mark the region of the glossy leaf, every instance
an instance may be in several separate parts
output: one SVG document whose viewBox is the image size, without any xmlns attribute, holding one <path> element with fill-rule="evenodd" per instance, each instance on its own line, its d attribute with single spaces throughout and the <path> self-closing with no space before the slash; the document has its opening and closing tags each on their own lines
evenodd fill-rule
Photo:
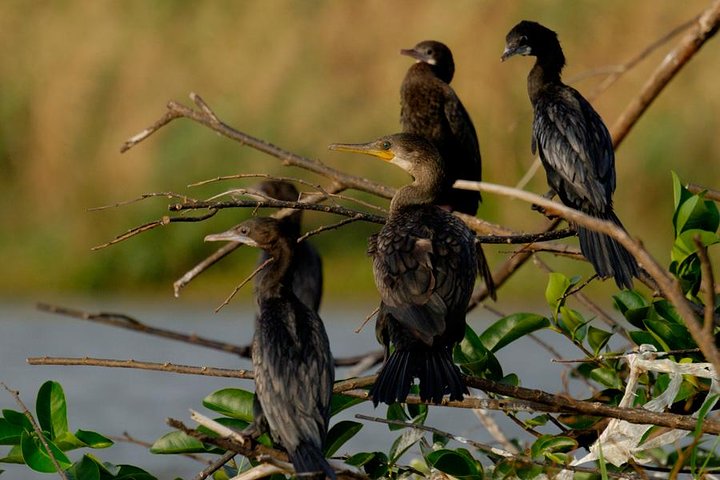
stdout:
<svg viewBox="0 0 720 480">
<path fill-rule="evenodd" d="M 363 402 L 365 400 L 358 398 L 356 398 L 341 394 L 334 394 L 331 400 L 330 415 L 333 416 L 342 411 Z"/>
<path fill-rule="evenodd" d="M 560 309 L 560 314 L 558 317 L 558 324 L 563 331 L 570 335 L 573 339 L 581 342 L 585 338 L 587 331 L 586 325 L 588 323 L 579 312 L 563 305 Z"/>
<path fill-rule="evenodd" d="M 4 463 L 23 464 L 25 463 L 22 455 L 22 451 L 20 443 L 16 444 L 9 451 L 5 457 L 0 458 L 0 462 Z"/>
<path fill-rule="evenodd" d="M 49 432 L 51 440 L 68 431 L 67 409 L 65 397 L 62 387 L 58 382 L 50 381 L 46 381 L 40 388 L 38 392 L 36 404 L 37 419 L 42 431 Z"/>
<path fill-rule="evenodd" d="M 386 419 L 403 422 L 408 422 L 410 418 L 403 407 L 403 405 L 399 403 L 393 403 L 387 407 Z M 400 430 L 407 427 L 401 425 L 391 424 L 387 424 L 388 429 L 391 431 L 395 431 Z"/>
<path fill-rule="evenodd" d="M 56 469 L 50 456 L 38 437 L 34 434 L 23 433 L 21 440 L 21 447 L 23 458 L 26 464 L 33 470 L 46 473 L 56 472 Z M 63 470 L 69 467 L 73 464 L 68 458 L 50 439 L 46 439 L 53 456 Z"/>
<path fill-rule="evenodd" d="M 20 439 L 21 435 L 24 430 L 21 426 L 11 423 L 4 418 L 0 418 L 0 445 L 15 445 L 20 443 Z"/>
<path fill-rule="evenodd" d="M 27 417 L 23 413 L 7 409 L 1 410 L 6 421 L 13 425 L 20 426 L 24 430 L 29 432 L 33 431 L 33 427 L 31 423 Z"/>
<path fill-rule="evenodd" d="M 150 452 L 157 454 L 197 453 L 206 451 L 204 444 L 198 440 L 180 431 L 173 431 L 163 435 L 153 443 L 150 448 Z"/>
<path fill-rule="evenodd" d="M 347 459 L 345 463 L 358 467 L 362 467 L 365 472 L 373 479 L 384 477 L 388 471 L 388 457 L 382 452 L 363 452 L 354 455 Z"/>
<path fill-rule="evenodd" d="M 253 420 L 253 393 L 237 388 L 225 388 L 212 393 L 203 400 L 203 405 L 207 408 L 230 417 L 250 422 Z"/>
<path fill-rule="evenodd" d="M 454 348 L 453 354 L 454 360 L 466 373 L 478 376 L 482 376 L 485 371 L 489 355 L 491 355 L 489 351 L 480 340 L 476 333 L 467 325 L 463 340 Z"/>
<path fill-rule="evenodd" d="M 72 465 L 72 467 L 66 472 L 69 480 L 101 480 L 100 469 L 97 463 L 87 456 L 83 456 L 81 460 Z"/>
<path fill-rule="evenodd" d="M 364 424 L 353 421 L 340 421 L 334 425 L 328 432 L 325 447 L 325 456 L 329 457 L 335 454 L 339 449 L 344 444 L 351 438 L 357 434 L 362 428 Z"/>
<path fill-rule="evenodd" d="M 114 480 L 156 480 L 158 479 L 141 468 L 131 465 L 120 465 L 119 473 L 117 475 Z"/>
<path fill-rule="evenodd" d="M 608 387 L 613 388 L 620 390 L 624 388 L 622 381 L 615 370 L 604 367 L 600 367 L 592 370 L 590 377 L 594 380 Z"/>
<path fill-rule="evenodd" d="M 531 313 L 517 313 L 502 318 L 495 322 L 480 335 L 479 338 L 485 348 L 493 352 L 497 352 L 501 348 L 526 335 L 549 326 L 551 322 L 546 317 Z"/>
<path fill-rule="evenodd" d="M 543 435 L 536 440 L 531 447 L 531 456 L 535 459 L 546 457 L 548 454 L 558 452 L 565 452 L 577 448 L 578 444 L 577 441 L 569 437 L 548 435 Z"/>
<path fill-rule="evenodd" d="M 616 308 L 624 315 L 627 310 L 634 310 L 649 306 L 649 304 L 641 294 L 633 290 L 623 290 L 613 296 L 613 297 Z"/>
<path fill-rule="evenodd" d="M 685 326 L 671 323 L 659 318 L 655 314 L 654 318 L 649 318 L 644 321 L 647 329 L 663 347 L 665 351 L 680 349 L 696 348 L 696 345 Z"/>
<path fill-rule="evenodd" d="M 429 453 L 425 458 L 428 465 L 442 472 L 457 478 L 482 478 L 482 471 L 478 463 L 468 452 L 463 449 L 454 450 L 446 449 L 440 449 Z"/>
<path fill-rule="evenodd" d="M 96 432 L 83 430 L 78 430 L 74 435 L 88 447 L 95 449 L 107 448 L 113 445 L 114 443 L 112 440 Z"/>
<path fill-rule="evenodd" d="M 592 326 L 588 326 L 587 338 L 589 346 L 593 349 L 593 353 L 598 354 L 605 346 L 608 342 L 612 335 L 612 333 L 597 328 Z"/>
<path fill-rule="evenodd" d="M 557 318 L 560 307 L 564 305 L 564 297 L 568 290 L 580 280 L 577 276 L 571 279 L 559 272 L 553 272 L 549 274 L 548 284 L 545 291 L 546 300 L 553 312 L 553 317 Z"/>
<path fill-rule="evenodd" d="M 694 195 L 688 198 L 680 204 L 676 211 L 675 219 L 675 230 L 676 236 L 686 231 L 696 229 L 711 232 L 716 232 L 720 223 L 720 215 L 717 207 L 714 202 L 705 199 L 700 195 Z"/>
</svg>

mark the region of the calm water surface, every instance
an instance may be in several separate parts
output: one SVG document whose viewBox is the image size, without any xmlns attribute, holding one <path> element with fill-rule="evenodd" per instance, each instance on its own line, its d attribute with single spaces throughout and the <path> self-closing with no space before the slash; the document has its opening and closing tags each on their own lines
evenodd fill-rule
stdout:
<svg viewBox="0 0 720 480">
<path fill-rule="evenodd" d="M 50 379 L 59 381 L 65 389 L 71 430 L 86 429 L 117 436 L 126 432 L 138 439 L 151 442 L 170 429 L 163 423 L 168 416 L 190 423 L 188 408 L 210 413 L 201 406 L 202 398 L 215 390 L 229 386 L 252 389 L 253 383 L 248 381 L 122 369 L 84 367 L 29 366 L 24 359 L 31 356 L 84 356 L 235 368 L 251 368 L 250 361 L 221 352 L 37 311 L 32 303 L 6 303 L 0 306 L 0 381 L 21 392 L 23 400 L 34 411 L 35 394 L 42 383 Z M 92 311 L 109 311 L 127 314 L 152 325 L 201 335 L 237 344 L 246 344 L 251 340 L 253 311 L 251 306 L 231 305 L 218 314 L 212 314 L 215 305 L 185 303 L 181 301 L 136 302 L 127 300 L 108 301 L 72 300 L 61 302 L 66 306 Z M 560 391 L 562 366 L 550 363 L 551 355 L 528 339 L 501 351 L 498 356 L 507 373 L 517 372 L 525 385 L 551 391 Z M 353 332 L 369 312 L 358 306 L 325 305 L 322 311 L 334 355 L 341 356 L 360 354 L 377 348 L 372 322 L 359 335 Z M 102 459 L 116 464 L 129 463 L 143 467 L 161 479 L 192 478 L 204 466 L 185 457 L 152 455 L 140 446 L 119 442 L 109 449 L 92 451 Z M 427 424 L 479 441 L 493 443 L 470 411 L 436 407 L 431 409 Z M 399 433 L 390 431 L 382 425 L 366 424 L 360 432 L 341 452 L 387 450 Z M 2 464 L 3 479 L 45 479 L 53 476 L 29 473 L 27 468 Z M 385 416 L 385 407 L 372 408 L 369 402 L 353 408 L 333 420 L 350 419 L 357 413 Z M 474 312 L 468 320 L 476 330 L 483 330 L 494 318 L 485 312 Z M 495 413 L 499 423 L 509 436 L 522 436 L 522 432 L 500 414 Z M 17 409 L 14 401 L 6 392 L 0 392 L 0 408 Z M 577 353 L 563 349 L 566 345 L 549 335 L 542 335 L 560 349 L 561 354 L 571 356 Z M 69 452 L 72 459 L 80 459 L 81 451 Z M 336 375 L 339 380 L 347 375 L 341 368 Z M 0 455 L 4 455 L 8 448 L 0 446 Z"/>
</svg>

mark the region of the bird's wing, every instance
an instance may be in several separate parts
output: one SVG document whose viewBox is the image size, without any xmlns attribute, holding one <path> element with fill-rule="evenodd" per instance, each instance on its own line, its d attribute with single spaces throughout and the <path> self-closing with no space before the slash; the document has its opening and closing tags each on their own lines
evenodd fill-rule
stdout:
<svg viewBox="0 0 720 480">
<path fill-rule="evenodd" d="M 479 143 L 474 125 L 469 114 L 460 100 L 452 88 L 448 85 L 443 83 L 445 100 L 444 107 L 445 116 L 451 131 L 462 151 L 462 156 L 463 174 L 468 176 L 459 177 L 477 181 L 481 181 L 481 159 Z"/>
<path fill-rule="evenodd" d="M 586 205 L 603 212 L 611 203 L 611 196 L 615 186 L 614 163 L 614 154 L 609 133 L 601 119 L 588 102 L 576 91 L 567 86 L 562 89 L 540 97 L 535 106 L 535 115 L 533 125 L 533 133 L 548 175 L 548 181 L 562 198 L 578 209 Z"/>
<path fill-rule="evenodd" d="M 257 390 L 265 416 L 273 432 L 279 437 L 286 448 L 291 449 L 304 440 L 321 445 L 327 430 L 329 409 L 334 373 L 332 358 L 321 321 L 313 311 L 297 301 L 269 311 L 262 310 L 257 335 L 263 335 L 262 343 L 253 355 L 256 374 Z M 313 317 L 313 321 L 300 323 L 297 319 L 298 315 Z M 267 315 L 276 315 L 283 318 L 268 318 Z M 299 328 L 292 327 L 297 323 Z"/>
</svg>

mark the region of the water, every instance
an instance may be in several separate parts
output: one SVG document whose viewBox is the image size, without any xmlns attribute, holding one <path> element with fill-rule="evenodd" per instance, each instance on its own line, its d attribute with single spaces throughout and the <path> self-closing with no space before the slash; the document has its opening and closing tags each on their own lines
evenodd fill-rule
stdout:
<svg viewBox="0 0 720 480">
<path fill-rule="evenodd" d="M 171 429 L 164 424 L 167 417 L 177 418 L 190 425 L 188 409 L 196 409 L 212 416 L 201 404 L 202 398 L 216 390 L 230 385 L 252 390 L 252 381 L 172 374 L 136 370 L 87 367 L 29 366 L 24 359 L 33 356 L 97 357 L 232 368 L 252 368 L 249 361 L 226 353 L 133 332 L 41 312 L 29 304 L 4 304 L 0 310 L 0 381 L 19 391 L 25 403 L 34 412 L 35 394 L 44 381 L 51 379 L 61 382 L 67 398 L 71 430 L 84 429 L 93 430 L 106 435 L 119 436 L 126 432 L 137 439 L 150 442 Z M 61 304 L 89 311 L 110 311 L 127 314 L 152 325 L 200 335 L 237 344 L 247 344 L 252 336 L 252 307 L 231 305 L 218 314 L 211 313 L 214 305 L 194 304 L 181 301 L 160 301 L 156 303 L 74 300 Z M 523 340 L 501 351 L 498 356 L 506 372 L 518 372 L 525 386 L 558 392 L 562 387 L 560 374 L 562 366 L 550 363 L 551 355 L 530 340 Z M 334 354 L 338 356 L 356 355 L 378 348 L 374 335 L 374 327 L 371 323 L 359 334 L 352 332 L 372 309 L 364 306 L 327 305 L 322 310 Z M 185 457 L 152 455 L 144 447 L 124 442 L 118 442 L 109 449 L 92 451 L 102 459 L 117 464 L 130 463 L 146 469 L 162 479 L 193 477 L 204 465 Z M 482 442 L 493 442 L 470 411 L 432 407 L 426 424 Z M 379 450 L 386 451 L 399 433 L 389 431 L 386 426 L 366 423 L 365 427 L 339 453 Z M 1 464 L 2 479 L 45 479 L 53 476 L 31 473 L 26 467 Z M 385 407 L 373 409 L 371 403 L 362 403 L 332 420 L 352 419 L 356 413 L 385 417 Z M 495 412 L 494 417 L 508 436 L 526 438 L 521 430 L 501 414 Z M 482 330 L 493 318 L 483 312 L 475 312 L 468 319 L 475 330 Z M 10 395 L 0 390 L 0 408 L 18 409 Z M 554 341 L 562 355 L 578 355 L 562 348 L 566 343 Z M 69 452 L 72 460 L 80 459 L 81 451 Z M 344 379 L 346 370 L 339 369 L 336 376 Z M 9 449 L 0 445 L 0 456 Z M 545 334 L 546 341 L 554 338 Z"/>
</svg>

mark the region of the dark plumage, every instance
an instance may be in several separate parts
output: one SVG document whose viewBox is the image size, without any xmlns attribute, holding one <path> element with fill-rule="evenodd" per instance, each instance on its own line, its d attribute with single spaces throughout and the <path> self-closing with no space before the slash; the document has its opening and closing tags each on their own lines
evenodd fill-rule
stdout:
<svg viewBox="0 0 720 480">
<path fill-rule="evenodd" d="M 323 283 L 322 262 L 320 255 L 314 246 L 306 240 L 296 245 L 292 263 L 293 276 L 291 284 L 295 295 L 306 305 L 317 312 L 321 303 Z M 256 188 L 260 193 L 274 199 L 285 201 L 299 201 L 299 192 L 292 183 L 276 180 L 268 180 L 260 183 Z M 302 210 L 298 209 L 280 220 L 286 229 L 292 233 L 296 238 L 300 236 L 302 217 Z M 269 258 L 268 252 L 263 250 L 257 263 L 260 264 Z"/>
<path fill-rule="evenodd" d="M 419 135 L 403 133 L 383 137 L 373 142 L 359 145 L 341 144 L 330 145 L 331 149 L 370 154 L 397 165 L 413 176 L 413 183 L 400 188 L 392 199 L 388 220 L 379 233 L 370 238 L 368 253 L 372 257 L 375 282 L 382 300 L 377 326 L 378 338 L 388 349 L 391 342 L 395 350 L 387 358 L 370 393 L 376 406 L 380 401 L 388 404 L 404 401 L 415 378 L 419 378 L 419 392 L 422 399 L 439 403 L 446 393 L 453 399 L 462 399 L 467 390 L 457 368 L 452 361 L 452 347 L 464 337 L 466 311 L 478 270 L 489 273 L 482 251 L 478 250 L 475 235 L 463 222 L 435 203 L 444 180 L 442 159 L 434 146 Z"/>
<path fill-rule="evenodd" d="M 560 74 L 566 62 L 556 33 L 535 22 L 522 21 L 507 34 L 503 60 L 515 55 L 530 55 L 536 57 L 536 62 L 528 77 L 528 92 L 534 111 L 532 151 L 539 150 L 540 159 L 546 171 L 548 183 L 564 204 L 597 218 L 611 221 L 622 228 L 621 222 L 613 211 L 612 195 L 616 185 L 613 144 L 610 135 L 601 118 L 591 105 L 577 90 L 562 83 Z M 601 278 L 613 277 L 619 288 L 632 288 L 632 276 L 638 276 L 639 265 L 624 247 L 607 235 L 577 226 L 581 250 Z"/>
<path fill-rule="evenodd" d="M 401 50 L 401 53 L 417 60 L 408 70 L 401 87 L 401 123 L 404 132 L 418 134 L 430 140 L 438 150 L 445 163 L 445 177 L 438 194 L 437 205 L 448 206 L 453 210 L 475 216 L 480 200 L 480 193 L 476 191 L 453 189 L 452 184 L 458 179 L 481 181 L 481 157 L 475 128 L 469 115 L 450 84 L 454 74 L 454 62 L 450 49 L 442 43 L 435 41 L 424 41 L 417 44 L 414 48 Z"/>
<path fill-rule="evenodd" d="M 287 224 L 271 218 L 254 217 L 226 232 L 206 237 L 206 241 L 234 241 L 261 248 L 274 259 L 257 275 L 255 296 L 259 307 L 252 347 L 252 355 L 256 387 L 255 419 L 248 432 L 256 434 L 269 430 L 273 438 L 286 448 L 297 473 L 318 473 L 311 478 L 335 478 L 334 472 L 323 456 L 323 446 L 328 429 L 330 405 L 334 376 L 333 360 L 324 326 L 317 313 L 299 300 L 290 286 L 293 278 L 293 260 L 297 236 Z"/>
</svg>

